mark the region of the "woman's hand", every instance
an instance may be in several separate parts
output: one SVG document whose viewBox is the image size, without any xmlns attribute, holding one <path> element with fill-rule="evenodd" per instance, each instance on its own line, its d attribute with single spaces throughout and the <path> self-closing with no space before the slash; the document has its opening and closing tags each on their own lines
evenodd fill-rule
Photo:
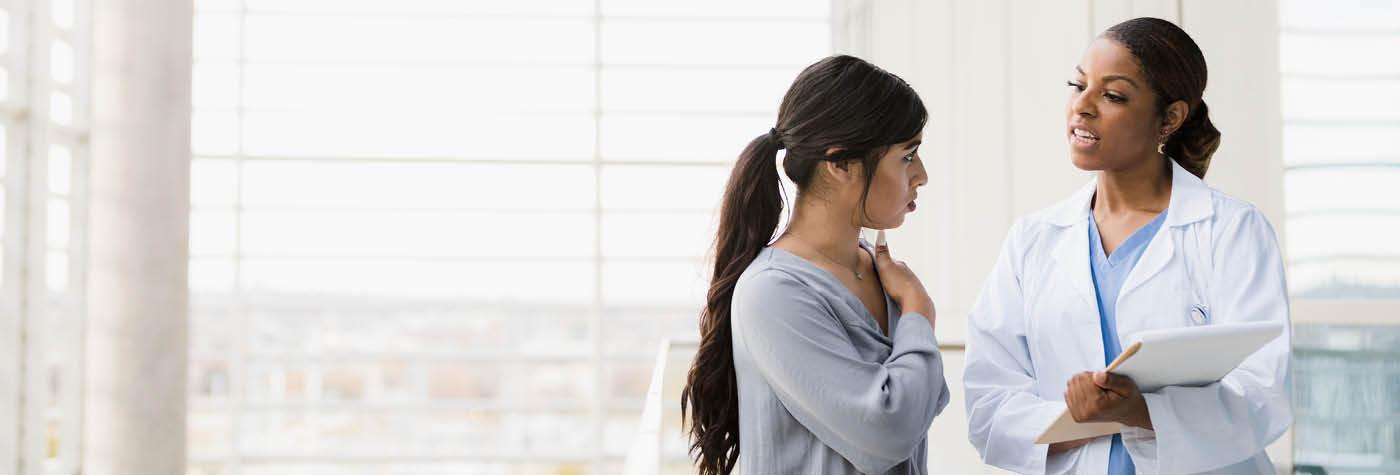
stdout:
<svg viewBox="0 0 1400 475">
<path fill-rule="evenodd" d="M 903 261 L 896 261 L 890 255 L 884 232 L 882 229 L 878 235 L 876 245 L 876 256 L 875 265 L 884 291 L 905 312 L 913 312 L 924 316 L 932 327 L 936 318 L 936 311 L 930 296 L 921 282 Z"/>
<path fill-rule="evenodd" d="M 1117 422 L 1122 424 L 1151 430 L 1153 428 L 1146 401 L 1131 377 L 1100 371 L 1098 372 L 1083 372 L 1075 375 L 1069 381 L 1064 395 L 1070 413 L 1077 422 Z"/>
</svg>

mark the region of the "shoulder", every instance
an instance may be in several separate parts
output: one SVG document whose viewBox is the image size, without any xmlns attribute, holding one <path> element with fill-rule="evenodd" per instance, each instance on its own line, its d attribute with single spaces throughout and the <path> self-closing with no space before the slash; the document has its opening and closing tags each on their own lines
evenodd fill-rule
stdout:
<svg viewBox="0 0 1400 475">
<path fill-rule="evenodd" d="M 1213 211 L 1213 237 L 1219 238 L 1244 234 L 1250 237 L 1261 238 L 1265 237 L 1273 239 L 1274 235 L 1273 225 L 1262 210 L 1252 203 L 1211 187 L 1210 192 Z"/>
</svg>

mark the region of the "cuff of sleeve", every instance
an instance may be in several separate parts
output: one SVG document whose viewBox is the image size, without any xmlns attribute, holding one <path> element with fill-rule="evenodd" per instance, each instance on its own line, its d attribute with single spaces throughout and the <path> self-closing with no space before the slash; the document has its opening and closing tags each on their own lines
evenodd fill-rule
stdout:
<svg viewBox="0 0 1400 475">
<path fill-rule="evenodd" d="M 1170 426 L 1175 417 L 1171 406 L 1165 395 L 1154 393 L 1143 394 L 1154 429 L 1152 430 L 1129 426 L 1125 427 L 1122 433 L 1123 442 L 1140 474 L 1159 474 L 1171 473 L 1171 457 L 1164 455 L 1171 453 L 1171 441 L 1158 436 L 1175 433 Z"/>
<path fill-rule="evenodd" d="M 937 341 L 932 327 L 926 318 L 920 314 L 908 311 L 899 317 L 893 332 L 893 346 L 896 348 L 914 350 L 925 348 L 934 352 L 938 351 Z"/>
</svg>

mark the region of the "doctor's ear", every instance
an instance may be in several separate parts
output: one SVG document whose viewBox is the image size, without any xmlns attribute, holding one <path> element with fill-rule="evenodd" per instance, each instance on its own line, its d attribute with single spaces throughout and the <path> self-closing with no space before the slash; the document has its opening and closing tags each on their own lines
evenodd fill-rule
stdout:
<svg viewBox="0 0 1400 475">
<path fill-rule="evenodd" d="M 1160 126 L 1161 134 L 1161 140 L 1164 141 L 1179 129 L 1186 120 L 1189 114 L 1190 109 L 1186 102 L 1181 100 L 1177 100 L 1167 105 L 1163 113 L 1162 121 Z"/>
</svg>

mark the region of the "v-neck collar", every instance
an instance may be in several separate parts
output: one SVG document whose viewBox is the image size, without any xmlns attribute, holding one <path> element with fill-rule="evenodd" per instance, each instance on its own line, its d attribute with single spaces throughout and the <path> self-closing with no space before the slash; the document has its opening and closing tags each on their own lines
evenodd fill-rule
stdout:
<svg viewBox="0 0 1400 475">
<path fill-rule="evenodd" d="M 881 293 L 885 301 L 885 305 L 888 334 L 880 330 L 878 323 L 863 301 L 839 280 L 836 276 L 826 269 L 794 253 L 775 246 L 768 246 L 773 250 L 784 254 L 815 270 L 837 288 L 841 294 L 841 298 L 854 307 L 864 316 L 867 323 L 872 326 L 876 333 L 887 339 L 892 339 L 895 323 L 898 316 L 894 314 L 895 304 L 888 294 L 882 288 Z M 863 237 L 859 242 L 860 247 L 870 255 L 873 261 L 876 257 L 872 246 Z M 873 266 L 875 278 L 879 278 L 878 266 Z"/>
<path fill-rule="evenodd" d="M 1136 230 L 1118 246 L 1112 254 L 1108 254 L 1103 246 L 1102 237 L 1098 230 L 1097 223 L 1092 212 L 1088 213 L 1089 217 L 1090 240 L 1096 257 L 1112 268 L 1120 265 L 1133 254 L 1133 250 L 1139 247 L 1145 247 L 1156 232 L 1149 232 L 1159 229 L 1167 214 L 1167 210 L 1163 210 L 1151 221 L 1145 224 Z"/>
</svg>

